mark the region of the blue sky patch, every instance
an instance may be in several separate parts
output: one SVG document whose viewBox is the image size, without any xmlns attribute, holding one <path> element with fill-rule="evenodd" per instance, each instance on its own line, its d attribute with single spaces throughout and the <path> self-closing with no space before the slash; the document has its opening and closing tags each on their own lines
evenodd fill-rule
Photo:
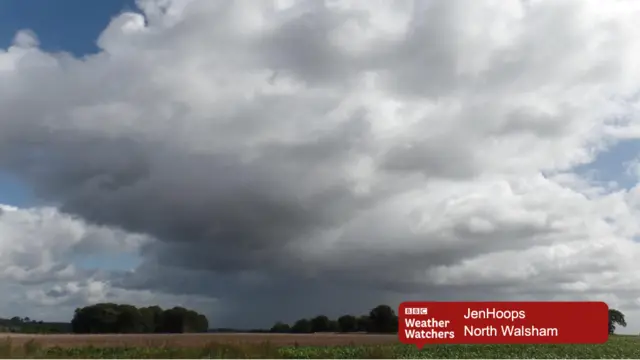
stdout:
<svg viewBox="0 0 640 360">
<path fill-rule="evenodd" d="M 607 151 L 600 153 L 592 163 L 575 168 L 575 172 L 581 175 L 587 176 L 599 182 L 605 182 L 614 181 L 618 184 L 620 188 L 630 189 L 636 185 L 638 180 L 634 175 L 627 172 L 627 164 L 636 159 L 640 154 L 640 141 L 634 140 L 626 140 L 618 143 Z"/>
<path fill-rule="evenodd" d="M 10 205 L 20 207 L 26 207 L 34 205 L 35 199 L 30 189 L 26 186 L 17 178 L 9 174 L 0 171 L 0 204 Z"/>
<path fill-rule="evenodd" d="M 136 9 L 134 1 L 130 0 L 100 0 L 96 1 L 76 0 L 49 1 L 44 0 L 0 0 L 0 48 L 7 48 L 11 43 L 17 31 L 25 29 L 30 29 L 36 33 L 44 50 L 55 52 L 65 51 L 80 56 L 97 52 L 96 40 L 112 18 L 122 12 Z"/>
</svg>

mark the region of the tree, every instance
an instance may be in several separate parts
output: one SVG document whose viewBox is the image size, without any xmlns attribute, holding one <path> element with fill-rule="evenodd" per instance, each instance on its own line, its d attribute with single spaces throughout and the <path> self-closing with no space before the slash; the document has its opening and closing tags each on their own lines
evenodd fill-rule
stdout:
<svg viewBox="0 0 640 360">
<path fill-rule="evenodd" d="M 338 321 L 339 327 L 341 332 L 354 332 L 358 330 L 357 325 L 357 320 L 355 316 L 351 315 L 344 315 L 340 317 L 339 316 Z"/>
<path fill-rule="evenodd" d="M 624 314 L 618 310 L 614 309 L 609 309 L 608 313 L 609 313 L 608 327 L 609 333 L 609 334 L 613 334 L 615 332 L 616 326 L 617 325 L 624 327 L 628 326 L 627 325 Z"/>
<path fill-rule="evenodd" d="M 174 308 L 163 311 L 162 321 L 162 325 L 160 328 L 162 332 L 171 333 L 200 332 L 207 332 L 208 328 L 208 322 L 205 316 L 199 314 L 194 311 L 186 309 L 182 307 L 174 307 Z"/>
<path fill-rule="evenodd" d="M 311 332 L 326 332 L 330 331 L 331 325 L 330 319 L 327 316 L 323 315 L 318 315 L 311 320 Z"/>
<path fill-rule="evenodd" d="M 291 329 L 289 325 L 285 323 L 279 321 L 274 324 L 270 330 L 270 332 L 275 333 L 286 333 L 291 332 Z"/>
<path fill-rule="evenodd" d="M 370 325 L 371 322 L 369 316 L 363 315 L 364 316 L 359 316 L 357 319 L 357 331 L 360 332 L 367 332 L 369 331 L 371 326 Z"/>
<path fill-rule="evenodd" d="M 207 317 L 205 315 L 196 313 L 195 326 L 194 328 L 195 332 L 208 332 L 209 330 L 209 325 Z"/>
<path fill-rule="evenodd" d="M 163 319 L 164 310 L 160 307 L 156 305 L 152 306 L 150 306 L 147 310 L 149 314 L 147 315 L 150 320 L 151 316 L 153 319 L 153 330 L 149 332 L 154 332 L 156 333 L 161 332 L 163 325 L 164 317 Z"/>
<path fill-rule="evenodd" d="M 142 332 L 147 333 L 153 333 L 158 332 L 162 316 L 162 309 L 157 306 L 151 306 L 149 307 L 144 307 L 139 309 L 140 314 L 141 318 L 141 322 Z"/>
<path fill-rule="evenodd" d="M 175 308 L 168 309 L 163 312 L 163 321 L 162 332 L 171 333 L 198 332 L 196 330 L 197 314 L 194 312 L 181 307 L 173 307 Z"/>
<path fill-rule="evenodd" d="M 143 321 L 140 311 L 136 307 L 129 305 L 119 305 L 116 307 L 117 315 L 116 324 L 116 328 L 118 333 L 141 333 L 143 330 Z"/>
<path fill-rule="evenodd" d="M 312 331 L 311 322 L 307 319 L 301 319 L 297 321 L 296 321 L 290 330 L 294 333 L 311 333 Z"/>
<path fill-rule="evenodd" d="M 76 309 L 74 316 L 71 322 L 73 332 L 78 333 L 117 333 L 118 331 L 117 325 L 118 321 L 118 305 L 111 303 L 102 303 Z"/>
<path fill-rule="evenodd" d="M 163 311 L 158 305 L 139 309 L 131 305 L 121 305 L 109 303 L 102 303 L 76 309 L 71 323 L 72 331 L 76 333 L 150 333 L 167 332 L 171 333 L 194 332 L 208 332 L 208 321 L 205 316 L 194 311 L 180 307 L 176 307 Z"/>
<path fill-rule="evenodd" d="M 340 332 L 340 326 L 337 320 L 330 320 L 329 323 L 329 331 L 332 332 Z"/>
<path fill-rule="evenodd" d="M 376 333 L 392 333 L 397 332 L 398 328 L 398 318 L 395 313 L 393 309 L 387 305 L 380 305 L 371 310 L 369 315 L 370 327 L 369 331 Z"/>
</svg>

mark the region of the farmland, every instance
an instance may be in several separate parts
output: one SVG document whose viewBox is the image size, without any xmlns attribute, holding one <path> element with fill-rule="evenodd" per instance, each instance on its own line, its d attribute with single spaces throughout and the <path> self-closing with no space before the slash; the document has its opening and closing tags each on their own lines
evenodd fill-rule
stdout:
<svg viewBox="0 0 640 360">
<path fill-rule="evenodd" d="M 0 358 L 28 357 L 33 358 L 640 358 L 640 338 L 633 336 L 613 336 L 608 343 L 600 345 L 453 345 L 427 346 L 422 351 L 412 346 L 398 344 L 394 335 L 340 334 L 177 334 L 173 335 L 159 334 L 115 335 L 40 335 L 8 334 L 0 343 Z"/>
</svg>

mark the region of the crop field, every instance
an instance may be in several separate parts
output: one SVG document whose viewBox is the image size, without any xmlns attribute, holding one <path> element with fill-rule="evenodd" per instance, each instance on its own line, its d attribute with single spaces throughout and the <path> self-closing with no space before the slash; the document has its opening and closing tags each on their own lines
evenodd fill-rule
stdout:
<svg viewBox="0 0 640 360">
<path fill-rule="evenodd" d="M 433 345 L 420 350 L 413 346 L 398 344 L 396 336 L 355 334 L 312 334 L 304 335 L 282 334 L 206 334 L 146 335 L 30 335 L 8 334 L 0 341 L 0 358 L 275 358 L 482 358 L 640 358 L 640 338 L 635 336 L 613 336 L 606 344 L 598 345 Z"/>
</svg>

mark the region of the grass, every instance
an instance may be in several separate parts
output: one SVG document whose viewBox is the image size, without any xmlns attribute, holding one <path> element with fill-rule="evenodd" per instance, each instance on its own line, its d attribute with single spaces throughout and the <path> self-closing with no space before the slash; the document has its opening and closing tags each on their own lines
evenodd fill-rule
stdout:
<svg viewBox="0 0 640 360">
<path fill-rule="evenodd" d="M 64 348 L 55 346 L 51 347 L 43 347 L 33 340 L 28 341 L 20 346 L 13 345 L 10 338 L 0 342 L 0 358 L 284 358 L 288 359 L 351 358 L 591 358 L 640 358 L 640 338 L 633 336 L 613 336 L 606 344 L 596 345 L 437 345 L 427 346 L 422 350 L 418 350 L 415 346 L 399 345 L 306 346 L 274 346 L 269 343 L 255 344 L 232 344 L 214 343 L 198 348 L 164 347 L 95 347 L 91 346 Z"/>
</svg>

